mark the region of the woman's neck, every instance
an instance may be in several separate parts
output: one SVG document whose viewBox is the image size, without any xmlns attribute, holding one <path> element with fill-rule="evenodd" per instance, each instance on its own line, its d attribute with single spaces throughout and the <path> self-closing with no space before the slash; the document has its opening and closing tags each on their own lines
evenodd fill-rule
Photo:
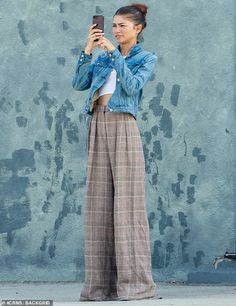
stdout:
<svg viewBox="0 0 236 306">
<path fill-rule="evenodd" d="M 128 43 L 122 44 L 120 44 L 120 47 L 121 53 L 123 56 L 127 56 L 132 48 L 133 47 L 137 44 L 137 41 L 133 41 Z"/>
</svg>

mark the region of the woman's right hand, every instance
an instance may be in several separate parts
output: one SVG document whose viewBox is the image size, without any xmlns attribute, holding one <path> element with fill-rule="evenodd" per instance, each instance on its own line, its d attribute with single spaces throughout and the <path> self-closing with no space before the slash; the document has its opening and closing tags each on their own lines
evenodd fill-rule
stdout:
<svg viewBox="0 0 236 306">
<path fill-rule="evenodd" d="M 87 40 L 87 44 L 85 50 L 86 48 L 87 52 L 92 53 L 93 48 L 97 47 L 99 45 L 100 41 L 100 39 L 99 38 L 103 36 L 104 35 L 103 30 L 94 28 L 96 25 L 97 24 L 93 24 L 93 25 L 89 27 L 89 32 Z M 95 39 L 99 39 L 98 41 L 95 41 Z"/>
</svg>

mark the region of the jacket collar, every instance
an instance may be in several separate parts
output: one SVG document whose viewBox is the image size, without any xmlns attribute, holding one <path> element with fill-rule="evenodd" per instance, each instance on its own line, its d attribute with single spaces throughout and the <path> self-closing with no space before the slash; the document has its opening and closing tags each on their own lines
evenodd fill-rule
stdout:
<svg viewBox="0 0 236 306">
<path fill-rule="evenodd" d="M 142 48 L 141 44 L 138 40 L 137 42 L 130 50 L 127 56 L 128 58 L 128 56 L 132 56 L 139 52 Z M 117 48 L 119 51 L 120 52 L 121 52 L 120 47 L 120 45 L 118 45 Z"/>
</svg>

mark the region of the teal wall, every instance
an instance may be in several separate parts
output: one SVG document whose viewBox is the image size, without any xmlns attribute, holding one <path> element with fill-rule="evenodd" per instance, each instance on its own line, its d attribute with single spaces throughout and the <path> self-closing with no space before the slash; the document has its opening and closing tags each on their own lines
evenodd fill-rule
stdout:
<svg viewBox="0 0 236 306">
<path fill-rule="evenodd" d="M 172 0 L 154 1 L 144 1 L 149 7 L 147 27 L 143 32 L 143 47 L 158 54 L 158 62 L 151 81 L 145 87 L 137 121 L 142 136 L 146 167 L 146 192 L 151 241 L 153 274 L 155 281 L 208 282 L 236 281 L 236 264 L 222 263 L 216 271 L 212 264 L 215 257 L 223 255 L 226 250 L 235 252 L 236 242 L 235 168 L 235 104 L 236 100 L 234 60 L 236 54 L 234 45 L 235 17 L 234 1 Z M 83 213 L 85 193 L 87 153 L 86 149 L 88 118 L 82 112 L 87 93 L 73 90 L 71 83 L 80 52 L 86 44 L 88 28 L 93 14 L 102 12 L 105 16 L 105 33 L 117 45 L 111 34 L 112 16 L 119 7 L 132 2 L 126 1 L 88 1 L 12 0 L 6 1 L 0 0 L 0 35 L 1 39 L 0 56 L 1 63 L 0 84 L 0 191 L 0 281 L 84 281 L 83 228 Z M 102 51 L 98 48 L 94 53 L 93 60 Z"/>
</svg>

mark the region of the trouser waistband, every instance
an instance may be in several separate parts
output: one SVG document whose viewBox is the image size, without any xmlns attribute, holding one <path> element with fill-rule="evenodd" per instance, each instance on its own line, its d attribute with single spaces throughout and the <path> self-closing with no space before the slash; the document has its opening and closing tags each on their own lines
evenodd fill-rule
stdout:
<svg viewBox="0 0 236 306">
<path fill-rule="evenodd" d="M 108 106 L 109 105 L 102 105 L 96 104 L 94 108 L 95 111 L 102 112 L 100 111 L 106 112 L 110 112 L 110 110 Z"/>
</svg>

